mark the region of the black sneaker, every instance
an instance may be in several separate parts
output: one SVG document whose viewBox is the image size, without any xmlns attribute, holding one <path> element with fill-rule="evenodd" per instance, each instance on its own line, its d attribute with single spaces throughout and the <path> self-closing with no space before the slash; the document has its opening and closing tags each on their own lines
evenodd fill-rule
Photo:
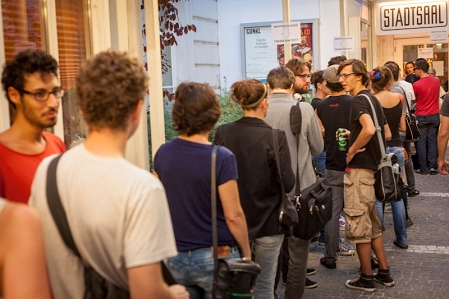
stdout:
<svg viewBox="0 0 449 299">
<path fill-rule="evenodd" d="M 407 191 L 407 196 L 410 197 L 414 197 L 420 194 L 419 190 L 414 189 L 412 190 Z"/>
<path fill-rule="evenodd" d="M 373 280 L 386 286 L 391 287 L 395 285 L 394 281 L 390 275 L 389 273 L 389 269 L 387 270 L 378 269 L 378 274 L 373 276 Z"/>
<path fill-rule="evenodd" d="M 362 273 L 357 279 L 351 280 L 347 280 L 345 283 L 346 287 L 367 292 L 373 292 L 375 291 L 375 287 L 373 281 L 373 276 L 371 275 L 366 275 Z"/>
<path fill-rule="evenodd" d="M 311 281 L 310 279 L 306 278 L 305 290 L 306 289 L 312 289 L 317 287 L 318 286 L 317 282 Z"/>
<path fill-rule="evenodd" d="M 308 276 L 316 274 L 316 270 L 312 268 L 307 268 L 307 274 L 306 275 Z"/>
</svg>

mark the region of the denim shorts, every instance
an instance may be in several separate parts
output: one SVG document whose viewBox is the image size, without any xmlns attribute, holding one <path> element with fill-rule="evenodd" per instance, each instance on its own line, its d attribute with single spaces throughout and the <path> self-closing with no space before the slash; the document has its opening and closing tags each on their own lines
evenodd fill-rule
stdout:
<svg viewBox="0 0 449 299">
<path fill-rule="evenodd" d="M 346 217 L 346 223 L 345 228 L 347 241 L 354 244 L 363 243 L 370 243 L 372 239 L 379 238 L 382 234 L 380 220 L 375 207 L 376 197 L 375 198 L 374 184 L 375 180 L 374 175 L 374 170 L 368 169 L 347 169 L 347 170 L 344 176 L 344 210 Z"/>
<path fill-rule="evenodd" d="M 177 256 L 167 259 L 166 265 L 176 281 L 180 284 L 185 286 L 190 295 L 190 299 L 201 298 L 212 298 L 212 288 L 213 280 L 214 262 L 211 248 L 209 247 L 189 251 L 179 252 Z M 219 258 L 240 258 L 238 247 L 229 247 L 225 255 L 220 255 Z"/>
</svg>

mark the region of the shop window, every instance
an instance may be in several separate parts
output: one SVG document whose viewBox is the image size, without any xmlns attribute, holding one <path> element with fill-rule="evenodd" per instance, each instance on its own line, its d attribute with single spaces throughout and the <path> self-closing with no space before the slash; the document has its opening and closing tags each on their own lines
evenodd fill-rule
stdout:
<svg viewBox="0 0 449 299">
<path fill-rule="evenodd" d="M 65 145 L 69 148 L 79 143 L 85 139 L 87 135 L 87 127 L 79 112 L 76 93 L 76 79 L 81 65 L 90 54 L 89 31 L 88 6 L 85 0 L 55 0 L 56 8 L 59 56 L 60 72 L 61 84 L 66 91 L 62 103 L 62 107 Z"/>
<path fill-rule="evenodd" d="M 18 1 L 2 0 L 1 3 L 2 12 L 3 30 L 5 55 L 6 61 L 13 59 L 14 55 L 29 48 L 41 50 L 45 50 L 45 45 L 42 24 L 43 24 L 42 20 L 41 1 L 37 0 Z M 10 114 L 10 119 L 11 125 L 15 118 L 15 110 L 11 104 L 9 108 Z"/>
</svg>

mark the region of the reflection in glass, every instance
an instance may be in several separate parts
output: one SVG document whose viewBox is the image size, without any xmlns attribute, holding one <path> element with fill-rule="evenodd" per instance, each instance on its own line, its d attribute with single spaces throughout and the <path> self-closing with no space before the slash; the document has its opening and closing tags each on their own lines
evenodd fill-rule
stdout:
<svg viewBox="0 0 449 299">
<path fill-rule="evenodd" d="M 88 55 L 89 43 L 89 32 L 87 6 L 86 0 L 55 0 L 56 7 L 58 40 L 60 70 L 61 86 L 67 91 L 62 100 L 62 109 L 64 124 L 64 140 L 67 147 L 69 148 L 83 141 L 87 135 L 87 128 L 78 108 L 76 92 L 76 76 L 78 75 L 79 69 L 83 61 L 85 61 Z"/>
<path fill-rule="evenodd" d="M 39 0 L 16 1 L 6 0 L 1 0 L 3 28 L 4 45 L 6 61 L 12 60 L 15 55 L 20 52 L 29 48 L 41 50 L 45 50 L 45 46 L 43 40 L 41 18 L 41 8 Z M 10 104 L 10 117 L 11 125 L 15 118 L 15 110 Z"/>
</svg>

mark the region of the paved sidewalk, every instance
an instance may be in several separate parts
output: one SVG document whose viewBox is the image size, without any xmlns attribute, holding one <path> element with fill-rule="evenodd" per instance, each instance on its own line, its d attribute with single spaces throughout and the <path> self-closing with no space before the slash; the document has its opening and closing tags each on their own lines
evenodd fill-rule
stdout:
<svg viewBox="0 0 449 299">
<path fill-rule="evenodd" d="M 308 278 L 318 282 L 318 288 L 306 290 L 303 298 L 370 298 L 445 299 L 449 297 L 449 176 L 437 175 L 429 175 L 425 176 L 416 174 L 416 187 L 422 194 L 409 199 L 409 215 L 414 224 L 407 229 L 409 249 L 405 250 L 393 245 L 394 235 L 392 213 L 385 213 L 385 224 L 384 241 L 392 276 L 395 281 L 395 286 L 388 287 L 375 283 L 377 290 L 373 293 L 367 293 L 346 288 L 344 284 L 347 279 L 355 279 L 359 274 L 359 265 L 358 256 L 340 257 L 337 262 L 337 269 L 330 270 L 319 264 L 319 259 L 323 256 L 324 248 L 316 243 L 311 245 L 308 266 L 317 269 L 317 274 Z M 283 299 L 283 286 L 278 287 L 279 298 Z"/>
</svg>

